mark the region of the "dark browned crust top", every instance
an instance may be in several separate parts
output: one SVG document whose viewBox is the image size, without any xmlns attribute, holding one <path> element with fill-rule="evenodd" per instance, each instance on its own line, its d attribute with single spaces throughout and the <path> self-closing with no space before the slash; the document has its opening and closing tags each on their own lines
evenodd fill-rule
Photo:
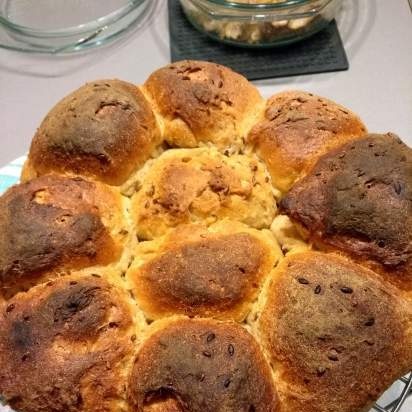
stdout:
<svg viewBox="0 0 412 412">
<path fill-rule="evenodd" d="M 21 290 L 46 272 L 52 272 L 67 266 L 73 269 L 108 263 L 118 257 L 119 251 L 108 230 L 102 223 L 98 205 L 88 202 L 88 198 L 92 199 L 96 184 L 77 178 L 70 179 L 59 176 L 44 176 L 23 184 L 12 187 L 0 199 L 0 290 L 4 296 L 15 293 L 15 289 Z"/>
<path fill-rule="evenodd" d="M 167 250 L 145 264 L 140 268 L 135 279 L 137 295 L 148 301 L 154 307 L 157 312 L 171 312 L 191 315 L 220 314 L 241 304 L 255 296 L 262 276 L 261 267 L 265 251 L 264 247 L 258 239 L 247 233 L 228 234 L 190 242 Z"/>
<path fill-rule="evenodd" d="M 345 251 L 360 261 L 371 260 L 381 265 L 383 269 L 390 272 L 389 279 L 401 283 L 409 288 L 412 286 L 412 151 L 395 134 L 370 135 L 332 151 L 321 158 L 308 176 L 297 183 L 281 202 L 281 210 L 286 213 L 295 221 L 307 229 L 312 240 L 319 244 Z"/>
<path fill-rule="evenodd" d="M 412 368 L 412 343 L 410 333 L 412 315 L 410 303 L 402 300 L 397 289 L 379 280 L 373 272 L 337 255 L 312 252 L 292 255 L 281 263 L 275 273 L 259 323 L 262 342 L 270 357 L 282 388 L 283 410 L 290 412 L 329 412 L 333 411 L 352 412 L 368 410 L 371 405 L 391 383 Z"/>
<path fill-rule="evenodd" d="M 160 132 L 150 105 L 140 90 L 132 84 L 118 80 L 101 80 L 83 86 L 60 101 L 47 115 L 34 137 L 29 154 L 30 166 L 40 175 L 51 171 L 66 172 L 94 177 L 108 184 L 120 185 L 129 177 L 131 173 L 149 158 L 153 150 L 161 141 Z"/>
<path fill-rule="evenodd" d="M 182 412 L 235 412 L 242 411 L 249 412 L 278 411 L 278 402 L 269 368 L 255 340 L 240 325 L 228 322 L 224 323 L 211 320 L 196 320 L 184 319 L 172 322 L 167 326 L 159 330 L 146 340 L 138 353 L 129 382 L 129 392 L 131 404 L 137 412 L 142 412 L 146 406 L 156 404 L 160 406 L 158 410 L 164 410 L 161 406 L 163 402 L 168 403 L 172 398 L 176 410 Z"/>
<path fill-rule="evenodd" d="M 113 400 L 124 396 L 121 379 L 122 371 L 117 367 L 126 356 L 132 357 L 133 345 L 129 331 L 132 320 L 130 312 L 121 293 L 101 279 L 94 276 L 79 278 L 73 277 L 60 279 L 38 287 L 25 294 L 20 294 L 1 307 L 0 320 L 0 392 L 4 398 L 16 411 L 35 412 L 62 412 L 117 411 L 109 406 Z"/>
<path fill-rule="evenodd" d="M 366 134 L 366 128 L 358 117 L 347 109 L 327 99 L 302 91 L 278 93 L 268 100 L 266 105 L 265 118 L 253 128 L 248 137 L 249 141 L 255 145 L 259 153 L 267 163 L 276 185 L 278 178 L 283 191 L 289 188 L 282 186 L 281 178 L 294 180 L 322 154 L 330 149 L 362 135 Z"/>
<path fill-rule="evenodd" d="M 213 140 L 211 133 L 224 133 L 224 128 L 233 134 L 243 119 L 253 107 L 254 102 L 260 102 L 261 98 L 257 89 L 242 76 L 228 68 L 214 63 L 193 60 L 177 62 L 155 71 L 148 79 L 144 86 L 154 101 L 161 115 L 168 119 L 181 119 L 189 128 L 197 140 L 202 141 Z"/>
</svg>

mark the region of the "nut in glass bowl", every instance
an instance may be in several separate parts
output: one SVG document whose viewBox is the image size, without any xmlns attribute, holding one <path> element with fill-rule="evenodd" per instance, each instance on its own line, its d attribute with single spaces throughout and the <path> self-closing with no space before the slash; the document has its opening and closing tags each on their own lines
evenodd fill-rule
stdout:
<svg viewBox="0 0 412 412">
<path fill-rule="evenodd" d="M 180 0 L 183 9 L 190 22 L 200 31 L 221 42 L 244 47 L 270 47 L 290 44 L 308 37 L 322 29 L 334 19 L 338 12 L 341 4 L 341 0 L 238 0 L 234 1 L 218 0 Z"/>
</svg>

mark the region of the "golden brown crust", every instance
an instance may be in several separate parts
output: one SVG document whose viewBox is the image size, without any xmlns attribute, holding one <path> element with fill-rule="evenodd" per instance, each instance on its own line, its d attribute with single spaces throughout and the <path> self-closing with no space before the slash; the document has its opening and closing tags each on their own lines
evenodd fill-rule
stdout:
<svg viewBox="0 0 412 412">
<path fill-rule="evenodd" d="M 198 225 L 179 226 L 160 242 L 153 242 L 142 247 L 150 250 L 150 254 L 138 253 L 133 265 L 127 274 L 133 285 L 135 294 L 140 306 L 150 318 L 156 318 L 178 314 L 193 316 L 208 316 L 226 319 L 242 320 L 246 315 L 252 301 L 256 298 L 261 284 L 281 255 L 279 247 L 269 233 L 258 231 L 234 222 L 224 222 L 209 229 Z"/>
<path fill-rule="evenodd" d="M 146 82 L 144 86 L 164 120 L 165 132 L 165 138 L 171 145 L 181 147 L 196 147 L 203 142 L 212 142 L 220 149 L 225 149 L 229 147 L 238 148 L 244 145 L 243 139 L 263 108 L 263 101 L 257 89 L 242 76 L 226 67 L 213 63 L 197 61 L 181 61 L 162 68 L 153 73 Z"/>
<path fill-rule="evenodd" d="M 227 218 L 245 223 L 256 228 L 269 227 L 276 213 L 276 204 L 264 165 L 253 157 L 242 155 L 225 156 L 212 148 L 200 148 L 198 149 L 172 149 L 167 151 L 154 161 L 143 179 L 141 189 L 132 197 L 133 209 L 133 218 L 136 223 L 138 236 L 143 239 L 151 239 L 164 234 L 176 225 L 194 222 L 214 223 L 218 219 Z"/>
<path fill-rule="evenodd" d="M 10 188 L 0 199 L 0 294 L 8 298 L 19 290 L 24 290 L 34 284 L 52 277 L 57 272 L 107 264 L 119 258 L 124 238 L 122 222 L 123 218 L 119 196 L 109 189 L 98 184 L 86 181 L 80 178 L 67 178 L 60 176 L 45 176 Z"/>
<path fill-rule="evenodd" d="M 347 109 L 327 99 L 302 91 L 292 91 L 276 94 L 267 101 L 265 114 L 265 118 L 253 128 L 248 137 L 249 142 L 253 144 L 262 158 L 267 164 L 275 186 L 283 191 L 287 191 L 296 179 L 300 177 L 323 154 L 329 150 L 363 135 L 366 133 L 366 128 L 358 117 Z"/>
<path fill-rule="evenodd" d="M 103 80 L 85 85 L 60 101 L 46 116 L 35 136 L 21 178 L 24 182 L 0 197 L 0 400 L 23 412 L 366 412 L 392 381 L 412 369 L 412 151 L 392 136 L 368 136 L 360 119 L 347 109 L 321 97 L 298 91 L 279 93 L 265 103 L 257 89 L 242 76 L 225 67 L 209 62 L 181 61 L 154 72 L 142 87 L 118 80 Z"/>
<path fill-rule="evenodd" d="M 295 221 L 307 230 L 312 241 L 323 247 L 341 250 L 358 259 L 360 263 L 372 264 L 374 269 L 384 271 L 388 280 L 408 289 L 412 287 L 412 151 L 396 135 L 370 135 L 334 150 L 322 157 L 307 177 L 298 182 L 281 202 L 281 208 Z"/>
<path fill-rule="evenodd" d="M 410 333 L 412 322 L 411 302 L 404 301 L 398 290 L 380 280 L 373 272 L 337 255 L 314 252 L 307 252 L 292 255 L 284 260 L 275 271 L 259 323 L 259 331 L 262 342 L 270 358 L 275 371 L 277 387 L 282 401 L 282 410 L 289 412 L 353 412 L 366 411 L 388 386 L 412 367 L 412 341 Z"/>
<path fill-rule="evenodd" d="M 129 382 L 129 392 L 131 404 L 136 412 L 153 411 L 230 412 L 246 411 L 250 412 L 279 411 L 277 397 L 269 368 L 254 338 L 236 323 L 199 320 L 182 319 L 169 322 L 167 326 L 158 330 L 144 342 L 138 353 Z M 162 408 L 164 402 L 169 408 Z"/>
<path fill-rule="evenodd" d="M 140 90 L 132 84 L 118 80 L 100 80 L 83 86 L 63 99 L 48 113 L 37 132 L 32 143 L 27 163 L 22 178 L 27 179 L 53 172 L 65 173 L 88 176 L 112 185 L 120 185 L 139 167 L 150 157 L 156 146 L 161 143 L 160 131 L 150 105 Z"/>
<path fill-rule="evenodd" d="M 131 313 L 123 293 L 96 276 L 64 278 L 39 286 L 26 293 L 19 294 L 1 308 L 0 319 L 0 392 L 4 398 L 15 410 L 27 412 L 119 412 L 124 402 L 125 394 L 124 383 L 128 365 L 133 355 L 133 346 L 132 339 L 134 332 Z"/>
</svg>

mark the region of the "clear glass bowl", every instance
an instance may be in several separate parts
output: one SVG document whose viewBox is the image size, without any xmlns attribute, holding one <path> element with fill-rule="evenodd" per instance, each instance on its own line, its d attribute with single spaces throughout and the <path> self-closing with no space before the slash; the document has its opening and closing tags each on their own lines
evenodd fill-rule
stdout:
<svg viewBox="0 0 412 412">
<path fill-rule="evenodd" d="M 268 0 L 264 1 L 256 0 L 239 0 L 235 1 L 215 0 L 179 0 L 187 17 L 196 28 L 211 37 L 221 42 L 244 47 L 270 47 L 288 44 L 301 40 L 321 30 L 334 19 L 341 5 L 341 0 Z"/>
<path fill-rule="evenodd" d="M 57 53 L 65 53 L 83 50 L 105 44 L 134 26 L 146 16 L 154 1 L 148 0 L 0 0 L 0 47 L 13 50 L 34 52 Z"/>
</svg>

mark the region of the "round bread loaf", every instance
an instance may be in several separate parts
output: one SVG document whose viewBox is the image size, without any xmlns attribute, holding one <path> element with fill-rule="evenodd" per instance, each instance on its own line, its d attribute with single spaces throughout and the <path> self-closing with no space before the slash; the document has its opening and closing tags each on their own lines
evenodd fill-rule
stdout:
<svg viewBox="0 0 412 412">
<path fill-rule="evenodd" d="M 370 265 L 376 270 L 382 271 L 388 280 L 411 291 L 412 287 L 412 151 L 395 134 L 369 135 L 340 147 L 322 156 L 308 176 L 299 181 L 282 200 L 281 205 L 282 211 L 286 213 L 305 230 L 311 241 L 324 248 L 341 250 L 365 264 Z"/>
<path fill-rule="evenodd" d="M 186 412 L 202 412 L 251 411 L 274 412 L 280 410 L 270 370 L 255 339 L 238 324 L 229 322 L 219 322 L 208 319 L 169 319 L 161 321 L 159 325 L 154 325 L 155 330 L 144 343 L 138 352 L 129 381 L 129 395 L 133 410 L 137 412 Z"/>
<path fill-rule="evenodd" d="M 276 204 L 270 182 L 264 165 L 254 157 L 243 155 L 224 156 L 214 148 L 201 148 L 197 149 L 172 149 L 165 152 L 151 164 L 142 178 L 142 185 L 132 199 L 132 213 L 138 236 L 142 239 L 150 239 L 165 234 L 171 228 L 192 222 L 205 222 L 209 224 L 223 218 L 240 221 L 256 228 L 269 227 L 276 213 Z"/>
<path fill-rule="evenodd" d="M 0 398 L 20 412 L 366 412 L 390 384 L 412 368 L 412 235 L 411 150 L 393 135 L 365 135 L 365 128 L 357 116 L 329 100 L 304 92 L 284 92 L 270 98 L 266 106 L 255 87 L 230 69 L 208 62 L 183 61 L 157 70 L 141 87 L 117 80 L 102 80 L 88 84 L 62 100 L 45 119 L 34 137 L 22 177 L 26 182 L 13 187 L 0 197 Z"/>
<path fill-rule="evenodd" d="M 97 275 L 81 277 L 75 275 L 48 282 L 16 296 L 0 308 L 0 392 L 5 400 L 17 411 L 32 412 L 66 412 L 70 411 L 93 412 L 122 412 L 128 410 L 125 398 L 125 382 L 133 357 L 137 330 L 133 324 L 132 307 L 125 292 L 110 285 Z"/>
<path fill-rule="evenodd" d="M 284 260 L 274 272 L 258 322 L 258 332 L 275 372 L 275 381 L 282 404 L 281 411 L 294 412 L 324 412 L 339 411 L 343 412 L 368 411 L 379 396 L 393 381 L 408 372 L 412 364 L 412 306 L 399 291 L 379 279 L 373 272 L 337 255 L 315 252 L 296 253 Z"/>
<path fill-rule="evenodd" d="M 213 63 L 197 61 L 181 61 L 162 68 L 154 72 L 143 86 L 163 119 L 165 138 L 171 146 L 186 147 L 196 147 L 203 143 L 212 143 L 221 150 L 236 151 L 244 146 L 245 138 L 250 128 L 254 124 L 264 107 L 264 102 L 257 89 L 242 76 L 226 67 Z"/>
<path fill-rule="evenodd" d="M 120 185 L 152 155 L 155 149 L 162 141 L 161 134 L 151 107 L 139 88 L 132 84 L 118 80 L 100 80 L 83 86 L 60 101 L 48 114 L 39 128 L 32 142 L 28 159 L 23 174 L 24 180 L 52 172 L 87 176 L 112 185 Z"/>
<path fill-rule="evenodd" d="M 178 227 L 165 236 L 154 241 L 141 243 L 134 255 L 133 265 L 127 273 L 140 306 L 150 319 L 179 314 L 194 316 L 205 316 L 242 321 L 249 311 L 263 281 L 282 256 L 280 249 L 270 232 L 253 229 L 239 223 L 228 221 L 222 221 L 209 227 L 194 224 Z"/>
<path fill-rule="evenodd" d="M 355 139 L 365 134 L 366 129 L 359 117 L 345 108 L 327 99 L 303 91 L 291 91 L 275 94 L 267 102 L 263 120 L 254 126 L 248 137 L 248 141 L 254 145 L 258 153 L 266 163 L 271 174 L 275 186 L 282 191 L 287 191 L 296 180 L 311 167 L 318 158 L 329 150 L 342 144 Z"/>
<path fill-rule="evenodd" d="M 96 182 L 85 181 L 81 178 L 69 178 L 61 176 L 43 176 L 26 183 L 14 186 L 0 197 L 0 295 L 7 298 L 19 291 L 26 290 L 33 285 L 45 281 L 60 274 L 69 273 L 73 270 L 110 264 L 119 260 L 128 232 L 126 225 L 121 197 L 118 192 Z"/>
</svg>

